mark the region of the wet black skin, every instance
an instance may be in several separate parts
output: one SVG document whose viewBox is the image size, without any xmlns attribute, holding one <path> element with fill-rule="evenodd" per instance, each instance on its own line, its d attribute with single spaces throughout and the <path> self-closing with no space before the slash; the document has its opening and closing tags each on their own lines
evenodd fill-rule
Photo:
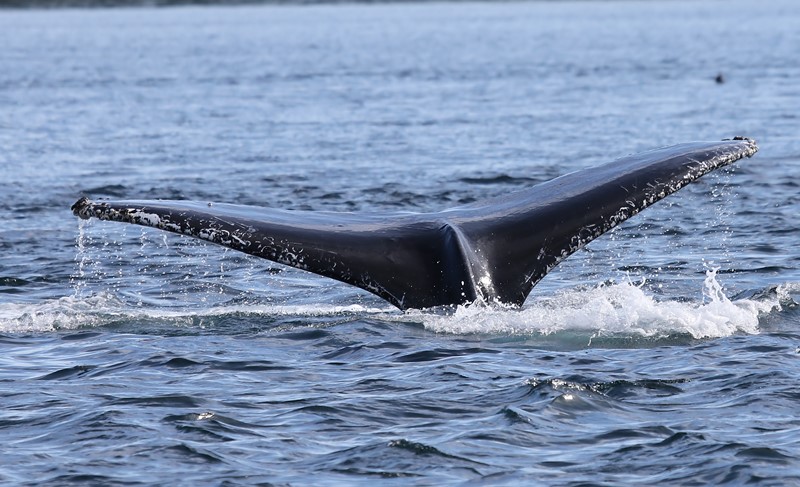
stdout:
<svg viewBox="0 0 800 487">
<path fill-rule="evenodd" d="M 686 143 L 633 155 L 599 166 L 565 175 L 522 191 L 434 213 L 348 213 L 293 211 L 248 206 L 186 201 L 92 201 L 83 197 L 71 207 L 76 216 L 139 224 L 203 239 L 240 251 L 352 284 L 375 294 L 401 309 L 455 305 L 478 301 L 522 305 L 534 285 L 564 258 L 641 210 L 713 170 L 752 155 L 758 150 L 754 140 L 738 137 L 730 141 Z"/>
</svg>

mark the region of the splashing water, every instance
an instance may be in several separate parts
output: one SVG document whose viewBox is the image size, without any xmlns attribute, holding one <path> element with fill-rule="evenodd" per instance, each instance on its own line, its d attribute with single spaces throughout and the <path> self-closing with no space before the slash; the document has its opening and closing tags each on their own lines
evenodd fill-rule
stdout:
<svg viewBox="0 0 800 487">
<path fill-rule="evenodd" d="M 76 297 L 82 296 L 85 286 L 86 267 L 90 261 L 87 257 L 86 250 L 86 232 L 87 220 L 80 220 L 78 223 L 78 235 L 76 239 L 76 254 L 74 259 L 76 263 L 76 273 L 70 277 L 70 283 L 74 291 Z"/>
<path fill-rule="evenodd" d="M 369 315 L 373 318 L 402 323 L 417 322 L 436 333 L 509 335 L 518 336 L 550 335 L 566 331 L 577 331 L 594 337 L 633 336 L 658 338 L 678 334 L 685 334 L 697 339 L 729 336 L 735 333 L 758 334 L 759 317 L 782 309 L 781 302 L 791 299 L 788 294 L 792 291 L 779 288 L 756 299 L 739 299 L 732 301 L 725 296 L 722 285 L 716 280 L 716 270 L 707 270 L 703 288 L 703 302 L 658 301 L 644 290 L 644 282 L 637 284 L 629 282 L 561 291 L 552 296 L 535 298 L 521 309 L 499 306 L 470 305 L 457 307 L 452 314 L 440 314 L 414 309 L 403 314 L 389 309 L 358 305 L 344 306 L 262 304 L 224 304 L 189 310 L 132 306 L 108 292 L 87 296 L 76 295 L 34 304 L 6 304 L 0 307 L 0 332 L 44 332 L 65 329 L 91 328 L 127 321 L 155 320 L 167 326 L 202 326 L 203 318 L 249 315 L 267 317 L 301 316 L 306 317 L 333 317 Z"/>
<path fill-rule="evenodd" d="M 230 316 L 284 317 L 338 317 L 369 314 L 386 313 L 387 309 L 371 308 L 356 304 L 347 306 L 322 305 L 318 306 L 292 305 L 249 305 L 243 304 L 214 306 L 193 310 L 185 310 L 163 309 L 134 306 L 126 303 L 110 293 L 102 293 L 84 298 L 73 296 L 65 297 L 36 304 L 21 304 L 9 303 L 0 305 L 0 332 L 19 333 L 44 332 L 90 328 L 115 324 L 123 322 L 159 322 L 168 327 L 185 326 L 204 326 L 203 318 L 216 318 Z"/>
<path fill-rule="evenodd" d="M 576 289 L 559 292 L 554 296 L 534 299 L 518 311 L 495 307 L 461 306 L 450 317 L 414 312 L 426 328 L 438 332 L 462 334 L 548 335 L 564 331 L 591 331 L 596 336 L 613 336 L 620 335 L 650 337 L 660 337 L 676 334 L 687 334 L 694 338 L 710 338 L 728 336 L 738 332 L 757 334 L 759 317 L 772 311 L 781 309 L 779 296 L 773 296 L 758 300 L 744 299 L 732 301 L 725 296 L 722 287 L 716 279 L 716 270 L 707 270 L 703 292 L 706 299 L 701 304 L 675 301 L 658 301 L 643 290 L 643 283 L 636 285 L 631 282 L 600 286 L 588 289 Z"/>
<path fill-rule="evenodd" d="M 420 323 L 431 332 L 453 334 L 479 334 L 534 337 L 553 335 L 563 332 L 574 332 L 590 340 L 601 337 L 635 337 L 658 338 L 677 335 L 690 336 L 695 339 L 723 337 L 738 333 L 759 334 L 759 317 L 781 309 L 781 292 L 764 294 L 756 298 L 729 300 L 717 278 L 718 266 L 707 269 L 700 302 L 660 301 L 645 291 L 645 278 L 638 284 L 631 281 L 559 291 L 552 295 L 531 298 L 523 308 L 477 305 L 458 306 L 454 312 L 445 314 L 419 310 L 400 313 L 392 308 L 356 305 L 342 306 L 311 304 L 243 304 L 234 300 L 222 303 L 193 295 L 191 310 L 186 304 L 164 308 L 138 300 L 133 304 L 118 293 L 114 285 L 111 290 L 92 290 L 86 286 L 92 276 L 103 283 L 110 270 L 101 265 L 103 259 L 94 259 L 90 251 L 92 239 L 84 221 L 80 221 L 75 255 L 76 271 L 71 280 L 73 296 L 32 304 L 5 304 L 0 307 L 0 332 L 23 333 L 99 327 L 125 322 L 130 323 L 155 322 L 167 327 L 205 327 L 208 318 L 245 315 L 271 318 L 292 316 L 333 318 L 367 316 L 396 323 Z M 198 272 L 208 277 L 202 246 L 193 247 L 190 241 L 188 249 L 201 250 L 193 257 L 199 257 Z M 168 247 L 167 239 L 150 241 L 144 231 L 140 237 L 141 247 L 151 243 Z M 101 251 L 115 253 L 104 245 Z"/>
</svg>

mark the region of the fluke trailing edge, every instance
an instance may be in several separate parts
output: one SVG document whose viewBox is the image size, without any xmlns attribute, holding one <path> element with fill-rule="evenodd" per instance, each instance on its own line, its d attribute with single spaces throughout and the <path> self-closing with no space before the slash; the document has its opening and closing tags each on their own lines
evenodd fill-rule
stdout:
<svg viewBox="0 0 800 487">
<path fill-rule="evenodd" d="M 469 303 L 477 300 L 522 305 L 532 288 L 560 261 L 621 222 L 714 169 L 753 155 L 758 149 L 754 141 L 739 136 L 731 141 L 687 143 L 629 156 L 610 163 L 568 174 L 521 191 L 435 213 L 349 213 L 294 211 L 225 204 L 185 201 L 91 201 L 84 196 L 71 207 L 74 214 L 82 218 L 96 218 L 148 226 L 213 242 L 243 252 L 342 281 L 375 294 L 402 309 Z"/>
</svg>

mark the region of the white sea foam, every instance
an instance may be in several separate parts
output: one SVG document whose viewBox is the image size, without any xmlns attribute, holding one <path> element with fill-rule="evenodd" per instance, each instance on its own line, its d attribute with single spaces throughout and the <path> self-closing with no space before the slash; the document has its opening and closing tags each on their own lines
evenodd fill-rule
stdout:
<svg viewBox="0 0 800 487">
<path fill-rule="evenodd" d="M 89 297 L 70 296 L 34 304 L 24 303 L 10 303 L 0 304 L 0 333 L 16 333 L 43 332 L 70 329 L 90 328 L 122 321 L 143 320 L 160 320 L 172 325 L 195 325 L 201 318 L 233 315 L 321 317 L 331 316 L 371 314 L 387 312 L 387 308 L 371 308 L 356 304 L 346 306 L 324 305 L 309 306 L 305 305 L 222 305 L 190 310 L 144 307 L 127 304 L 107 292 Z"/>
<path fill-rule="evenodd" d="M 548 335 L 564 331 L 580 331 L 595 336 L 627 335 L 653 337 L 687 333 L 696 338 L 724 337 L 738 332 L 754 334 L 759 332 L 759 317 L 781 309 L 781 302 L 791 302 L 794 294 L 800 293 L 800 284 L 779 285 L 774 291 L 756 299 L 740 299 L 732 301 L 725 296 L 714 271 L 708 271 L 704 284 L 703 302 L 661 301 L 644 290 L 642 286 L 630 282 L 561 291 L 552 296 L 533 298 L 521 309 L 472 305 L 460 306 L 452 313 L 446 314 L 415 310 L 400 314 L 389 307 L 370 307 L 357 304 L 347 305 L 220 304 L 197 309 L 155 307 L 129 304 L 109 293 L 100 293 L 86 297 L 78 295 L 36 303 L 0 303 L 0 333 L 24 333 L 96 327 L 131 320 L 159 320 L 174 326 L 196 326 L 203 318 L 233 315 L 319 317 L 349 315 L 366 315 L 397 322 L 419 321 L 430 331 L 453 334 Z"/>
<path fill-rule="evenodd" d="M 723 337 L 739 332 L 754 334 L 759 332 L 759 317 L 772 311 L 781 310 L 780 293 L 758 300 L 744 299 L 732 301 L 725 296 L 714 271 L 708 271 L 704 284 L 704 298 L 703 302 L 660 301 L 645 291 L 642 285 L 636 285 L 631 282 L 600 286 L 589 289 L 577 289 L 562 291 L 551 297 L 532 299 L 520 310 L 471 305 L 458 307 L 452 315 L 435 315 L 418 312 L 410 313 L 423 323 L 426 328 L 438 332 L 460 334 L 548 335 L 564 331 L 584 331 L 596 336 L 628 335 L 654 337 L 685 333 L 697 338 Z"/>
</svg>

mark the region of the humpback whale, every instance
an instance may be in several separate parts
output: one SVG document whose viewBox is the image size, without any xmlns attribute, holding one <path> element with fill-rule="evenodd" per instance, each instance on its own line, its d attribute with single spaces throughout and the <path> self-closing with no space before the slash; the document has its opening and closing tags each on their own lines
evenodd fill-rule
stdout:
<svg viewBox="0 0 800 487">
<path fill-rule="evenodd" d="M 84 196 L 71 207 L 75 216 L 143 225 L 193 237 L 351 284 L 377 295 L 401 309 L 424 308 L 471 303 L 477 301 L 521 306 L 533 287 L 558 263 L 586 244 L 642 210 L 711 171 L 757 153 L 758 147 L 752 139 L 738 137 L 721 141 L 685 143 L 628 156 L 609 163 L 567 174 L 524 190 L 432 213 L 358 213 L 286 210 L 228 204 L 177 200 L 93 201 Z"/>
</svg>

